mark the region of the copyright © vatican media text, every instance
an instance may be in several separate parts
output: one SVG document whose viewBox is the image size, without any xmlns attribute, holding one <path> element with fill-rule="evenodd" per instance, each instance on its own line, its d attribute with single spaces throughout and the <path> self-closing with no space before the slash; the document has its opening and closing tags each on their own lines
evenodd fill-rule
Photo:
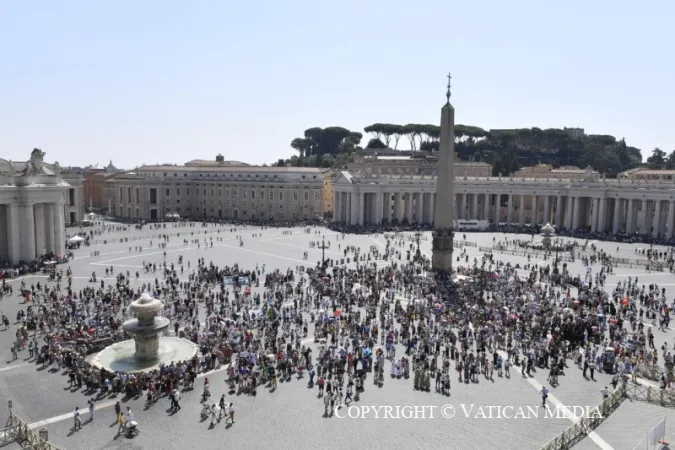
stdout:
<svg viewBox="0 0 675 450">
<path fill-rule="evenodd" d="M 513 419 L 517 420 L 530 419 L 570 419 L 577 420 L 585 417 L 604 418 L 597 407 L 583 406 L 514 406 L 466 404 L 424 405 L 350 405 L 340 404 L 336 406 L 332 412 L 334 416 L 340 419 L 410 419 L 414 420 L 429 419 L 451 419 L 455 418 L 478 419 Z"/>
</svg>

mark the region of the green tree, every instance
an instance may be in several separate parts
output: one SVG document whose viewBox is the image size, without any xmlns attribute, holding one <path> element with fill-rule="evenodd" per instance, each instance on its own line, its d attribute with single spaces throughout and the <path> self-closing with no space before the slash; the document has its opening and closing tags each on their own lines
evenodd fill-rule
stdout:
<svg viewBox="0 0 675 450">
<path fill-rule="evenodd" d="M 657 147 L 652 152 L 651 156 L 647 159 L 647 163 L 650 167 L 655 168 L 661 168 L 665 166 L 666 162 L 666 152 L 665 152 Z"/>
<path fill-rule="evenodd" d="M 366 148 L 373 149 L 381 149 L 386 148 L 386 146 L 380 139 L 375 138 L 371 139 L 370 139 L 366 146 Z"/>
<path fill-rule="evenodd" d="M 668 156 L 666 160 L 666 169 L 671 170 L 675 169 L 675 150 L 673 150 Z"/>
<path fill-rule="evenodd" d="M 311 140 L 304 138 L 294 138 L 290 145 L 293 149 L 297 151 L 300 159 L 304 158 L 307 154 L 308 156 L 311 145 Z"/>
</svg>

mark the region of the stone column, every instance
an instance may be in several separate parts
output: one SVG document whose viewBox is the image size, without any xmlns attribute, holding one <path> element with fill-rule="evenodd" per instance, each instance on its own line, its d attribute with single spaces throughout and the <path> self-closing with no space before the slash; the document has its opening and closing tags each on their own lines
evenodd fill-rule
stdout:
<svg viewBox="0 0 675 450">
<path fill-rule="evenodd" d="M 472 205 L 470 213 L 470 220 L 477 220 L 479 219 L 478 214 L 478 194 L 474 193 L 473 195 L 472 193 Z"/>
<path fill-rule="evenodd" d="M 458 217 L 458 219 L 466 220 L 467 195 L 465 192 L 464 194 L 460 194 L 462 198 L 461 201 L 461 205 Z"/>
<path fill-rule="evenodd" d="M 402 195 L 400 192 L 396 192 L 395 194 L 394 192 L 394 216 L 400 224 L 400 221 L 401 223 L 403 217 L 402 210 L 403 204 L 402 199 Z"/>
<path fill-rule="evenodd" d="M 599 214 L 598 229 L 599 231 L 604 233 L 607 227 L 606 224 L 606 219 L 608 214 L 607 207 L 607 200 L 604 196 L 600 200 Z"/>
<path fill-rule="evenodd" d="M 34 215 L 35 243 L 36 251 L 38 256 L 44 255 L 46 253 L 45 224 L 45 204 L 39 203 L 34 206 Z"/>
<path fill-rule="evenodd" d="M 513 195 L 509 193 L 508 197 L 507 210 L 507 225 L 512 225 L 513 204 Z"/>
<path fill-rule="evenodd" d="M 661 231 L 661 200 L 655 200 L 655 208 L 653 224 L 653 232 L 652 232 L 654 237 L 658 237 Z"/>
<path fill-rule="evenodd" d="M 563 220 L 564 214 L 563 216 L 564 209 L 563 204 L 563 200 L 564 200 L 562 195 L 558 195 L 556 199 L 556 207 L 555 205 L 556 210 L 555 225 L 556 228 L 560 228 L 564 227 Z"/>
<path fill-rule="evenodd" d="M 622 203 L 620 198 L 614 198 L 614 209 L 613 216 L 612 233 L 617 234 L 622 227 L 623 216 L 621 212 Z"/>
<path fill-rule="evenodd" d="M 7 204 L 6 207 L 7 235 L 8 257 L 10 262 L 15 263 L 19 261 L 22 258 L 20 244 L 21 244 L 20 217 L 20 208 L 15 205 Z"/>
<path fill-rule="evenodd" d="M 20 259 L 30 263 L 35 260 L 37 255 L 36 244 L 36 239 L 35 216 L 33 204 L 19 206 L 19 216 L 20 244 Z"/>
<path fill-rule="evenodd" d="M 542 224 L 547 225 L 545 224 L 550 223 L 550 216 L 551 216 L 549 208 L 550 208 L 550 196 L 545 194 L 544 199 L 544 210 Z"/>
<path fill-rule="evenodd" d="M 383 215 L 383 195 L 381 191 L 378 191 L 373 194 L 374 196 L 374 205 L 375 209 L 374 220 L 375 224 L 381 224 Z"/>
<path fill-rule="evenodd" d="M 538 207 L 537 196 L 535 193 L 532 197 L 532 202 L 531 223 L 534 228 L 538 223 Z"/>
<path fill-rule="evenodd" d="M 424 220 L 423 216 L 424 214 L 424 194 L 422 193 L 417 193 L 416 196 L 416 218 L 417 224 L 422 224 Z"/>
<path fill-rule="evenodd" d="M 45 205 L 44 209 L 45 217 L 45 246 L 47 252 L 55 252 L 54 239 L 55 235 L 54 216 L 56 205 L 52 203 Z"/>
<path fill-rule="evenodd" d="M 520 204 L 519 209 L 520 207 L 519 216 L 519 223 L 522 227 L 525 223 L 525 200 L 526 196 L 523 194 L 521 194 L 520 199 Z"/>
<path fill-rule="evenodd" d="M 359 194 L 358 192 L 358 199 L 357 203 L 358 207 L 358 216 L 357 214 L 358 221 L 358 225 L 363 225 L 364 223 L 364 209 L 365 197 L 364 193 L 360 192 Z"/>
<path fill-rule="evenodd" d="M 574 199 L 569 193 L 565 201 L 565 211 L 566 215 L 565 222 L 565 228 L 569 230 L 573 229 L 573 224 L 572 219 L 573 221 Z"/>
<path fill-rule="evenodd" d="M 591 221 L 590 225 L 592 233 L 597 231 L 598 210 L 599 208 L 599 198 L 591 198 L 592 204 L 591 217 Z"/>
<path fill-rule="evenodd" d="M 483 215 L 483 219 L 489 221 L 489 217 L 490 203 L 492 195 L 485 193 L 487 194 L 483 194 L 483 210 L 484 208 Z"/>
<path fill-rule="evenodd" d="M 573 200 L 574 207 L 573 214 L 571 230 L 577 229 L 579 224 L 580 214 L 581 198 L 579 197 L 574 197 Z"/>
<path fill-rule="evenodd" d="M 650 227 L 649 220 L 647 215 L 648 205 L 648 200 L 644 199 L 641 202 L 641 206 L 639 224 L 639 230 L 640 234 L 646 234 L 650 231 Z"/>
<path fill-rule="evenodd" d="M 382 194 L 383 196 L 383 219 L 386 219 L 388 223 L 391 223 L 391 218 L 392 220 L 391 213 L 391 193 L 386 191 Z"/>
<path fill-rule="evenodd" d="M 631 235 L 634 231 L 634 219 L 633 208 L 634 200 L 632 199 L 627 199 L 627 208 L 626 229 L 626 233 Z"/>
<path fill-rule="evenodd" d="M 668 214 L 667 224 L 666 237 L 668 238 L 672 238 L 674 234 L 673 232 L 673 228 L 675 224 L 675 201 L 670 201 L 669 203 Z"/>
<path fill-rule="evenodd" d="M 63 200 L 60 200 L 59 203 L 55 204 L 54 221 L 54 250 L 55 254 L 60 256 L 65 254 L 65 214 Z"/>
<path fill-rule="evenodd" d="M 411 192 L 407 192 L 409 193 L 406 193 L 405 201 L 406 213 L 406 218 L 408 223 L 411 224 L 413 223 L 413 193 Z"/>
<path fill-rule="evenodd" d="M 494 219 L 494 221 L 495 225 L 499 225 L 501 221 L 501 194 L 496 194 L 495 197 Z"/>
<path fill-rule="evenodd" d="M 430 203 L 430 222 L 432 225 L 435 221 L 435 214 L 436 198 L 436 194 L 432 193 L 431 192 L 429 201 Z"/>
<path fill-rule="evenodd" d="M 350 218 L 349 223 L 353 225 L 358 224 L 358 204 L 357 206 L 358 198 L 358 194 L 354 192 L 350 192 L 350 203 L 349 201 Z"/>
</svg>

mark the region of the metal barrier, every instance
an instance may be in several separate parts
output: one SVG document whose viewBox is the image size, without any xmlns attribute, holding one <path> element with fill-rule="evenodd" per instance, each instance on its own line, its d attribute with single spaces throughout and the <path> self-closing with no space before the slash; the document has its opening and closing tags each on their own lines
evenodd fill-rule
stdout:
<svg viewBox="0 0 675 450">
<path fill-rule="evenodd" d="M 39 431 L 31 429 L 26 423 L 19 418 L 10 410 L 9 417 L 4 429 L 0 433 L 0 446 L 5 445 L 11 442 L 16 442 L 25 450 L 60 450 L 59 448 L 51 444 L 41 437 L 40 434 L 44 435 L 45 439 L 47 437 L 46 430 Z"/>
<path fill-rule="evenodd" d="M 622 384 L 598 405 L 597 409 L 592 410 L 594 414 L 583 418 L 566 429 L 557 436 L 542 446 L 541 450 L 561 450 L 568 449 L 578 442 L 603 422 L 626 398 L 626 384 Z"/>
<path fill-rule="evenodd" d="M 666 407 L 675 407 L 675 391 L 671 390 L 658 389 L 650 386 L 645 386 L 633 383 L 623 383 L 601 403 L 598 407 L 599 414 L 595 414 L 582 418 L 564 431 L 541 447 L 542 450 L 563 450 L 568 449 L 573 445 L 581 440 L 598 426 L 626 399 L 633 401 L 641 401 Z"/>
</svg>

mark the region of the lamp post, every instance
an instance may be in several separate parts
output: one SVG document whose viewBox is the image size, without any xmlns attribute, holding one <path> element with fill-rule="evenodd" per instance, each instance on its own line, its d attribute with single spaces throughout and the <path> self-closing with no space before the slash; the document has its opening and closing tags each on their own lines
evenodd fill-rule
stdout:
<svg viewBox="0 0 675 450">
<path fill-rule="evenodd" d="M 325 237 L 322 237 L 322 244 L 317 247 L 322 250 L 322 257 L 321 272 L 325 274 L 325 249 L 329 247 L 325 244 Z"/>
</svg>

